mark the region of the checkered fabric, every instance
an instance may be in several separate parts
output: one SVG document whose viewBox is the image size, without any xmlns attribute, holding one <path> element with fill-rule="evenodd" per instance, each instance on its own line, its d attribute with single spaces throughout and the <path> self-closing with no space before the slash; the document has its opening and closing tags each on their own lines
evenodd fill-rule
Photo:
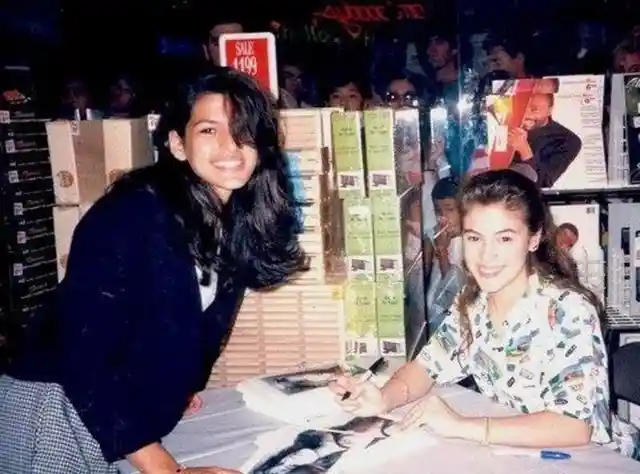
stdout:
<svg viewBox="0 0 640 474">
<path fill-rule="evenodd" d="M 0 474 L 118 474 L 118 469 L 112 464 L 108 464 L 104 459 L 99 446 L 84 425 L 60 386 L 56 384 L 20 381 L 7 376 L 0 376 Z"/>
</svg>

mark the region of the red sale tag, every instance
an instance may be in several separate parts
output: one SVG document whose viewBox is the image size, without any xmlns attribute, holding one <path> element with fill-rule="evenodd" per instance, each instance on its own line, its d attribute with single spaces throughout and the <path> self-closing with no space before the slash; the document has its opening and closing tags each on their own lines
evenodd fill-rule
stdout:
<svg viewBox="0 0 640 474">
<path fill-rule="evenodd" d="M 220 36 L 220 45 L 221 65 L 233 68 L 253 77 L 261 86 L 272 93 L 277 99 L 279 94 L 276 54 L 275 38 L 272 33 L 248 33 L 224 34 Z"/>
</svg>

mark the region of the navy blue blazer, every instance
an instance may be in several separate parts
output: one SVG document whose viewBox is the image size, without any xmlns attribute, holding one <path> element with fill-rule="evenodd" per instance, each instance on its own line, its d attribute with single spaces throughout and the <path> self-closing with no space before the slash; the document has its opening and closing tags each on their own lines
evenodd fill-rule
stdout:
<svg viewBox="0 0 640 474">
<path fill-rule="evenodd" d="M 113 462 L 167 435 L 178 423 L 192 395 L 204 388 L 212 368 L 231 329 L 245 289 L 229 275 L 220 272 L 216 299 L 206 311 L 202 310 L 195 263 L 189 254 L 183 232 L 161 199 L 148 190 L 129 189 L 110 192 L 91 208 L 76 228 L 69 256 L 66 275 L 56 291 L 55 300 L 47 310 L 33 319 L 20 353 L 7 373 L 19 379 L 59 383 L 89 431 L 99 444 L 107 461 Z"/>
</svg>

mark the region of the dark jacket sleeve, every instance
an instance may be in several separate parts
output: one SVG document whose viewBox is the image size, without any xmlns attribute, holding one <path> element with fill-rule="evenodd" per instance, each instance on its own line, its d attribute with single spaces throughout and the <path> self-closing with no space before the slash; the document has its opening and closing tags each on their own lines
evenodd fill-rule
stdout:
<svg viewBox="0 0 640 474">
<path fill-rule="evenodd" d="M 151 213 L 148 204 L 154 199 L 140 191 L 129 199 L 113 197 L 99 201 L 85 216 L 76 229 L 72 242 L 66 275 L 58 290 L 57 300 L 60 382 L 86 427 L 99 444 L 107 461 L 113 462 L 159 439 L 147 422 L 144 412 L 128 391 L 128 373 L 116 369 L 129 331 L 136 319 L 136 269 L 144 252 L 144 215 Z"/>
<path fill-rule="evenodd" d="M 581 139 L 574 132 L 559 124 L 553 121 L 552 125 L 543 128 L 541 134 L 537 139 L 533 160 L 536 165 L 538 176 L 538 184 L 542 187 L 552 187 L 555 183 L 565 172 L 580 152 L 582 145 Z"/>
<path fill-rule="evenodd" d="M 205 390 L 210 379 L 212 370 L 214 365 L 224 350 L 228 342 L 236 322 L 239 310 L 244 299 L 245 292 L 245 288 L 240 286 L 233 286 L 224 291 L 219 291 L 216 300 L 204 314 L 208 323 L 204 329 L 204 338 L 206 351 L 204 355 L 204 360 L 200 374 L 199 381 L 196 386 L 196 393 Z"/>
</svg>

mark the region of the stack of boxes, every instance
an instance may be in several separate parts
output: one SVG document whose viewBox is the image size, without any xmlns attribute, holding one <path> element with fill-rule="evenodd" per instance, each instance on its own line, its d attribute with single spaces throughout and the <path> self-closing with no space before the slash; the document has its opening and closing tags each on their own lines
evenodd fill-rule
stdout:
<svg viewBox="0 0 640 474">
<path fill-rule="evenodd" d="M 375 285 L 372 213 L 371 201 L 367 194 L 363 148 L 362 117 L 360 112 L 333 113 L 332 120 L 332 136 L 338 195 L 341 199 L 341 212 L 343 219 L 345 260 L 347 280 L 344 288 L 347 344 L 346 349 L 347 355 L 367 356 L 377 353 L 377 339 L 378 335 L 375 304 Z"/>
<path fill-rule="evenodd" d="M 130 169 L 142 167 L 154 162 L 154 154 L 149 134 L 147 117 L 139 119 L 119 119 L 76 121 L 57 121 L 47 123 L 47 133 L 51 159 L 51 167 L 54 181 L 55 205 L 53 212 L 56 240 L 58 278 L 61 280 L 64 275 L 69 250 L 74 229 L 81 218 L 91 205 L 104 194 L 106 188 L 110 185 L 121 175 Z"/>
<path fill-rule="evenodd" d="M 417 307 L 406 304 L 409 298 L 424 298 L 422 252 L 407 245 L 409 231 L 416 233 L 414 238 L 421 242 L 420 184 L 422 179 L 418 110 L 373 109 L 363 113 L 347 112 L 333 115 L 332 123 L 335 163 L 339 194 L 342 199 L 344 222 L 345 255 L 348 279 L 345 285 L 345 302 L 347 318 L 347 354 L 354 357 L 379 356 L 406 356 L 408 348 L 415 346 L 415 339 L 425 318 L 423 311 L 407 315 L 408 309 Z M 414 275 L 415 285 L 408 285 L 410 275 Z"/>
<path fill-rule="evenodd" d="M 300 244 L 310 257 L 311 270 L 302 274 L 293 282 L 271 291 L 248 291 L 238 316 L 235 327 L 224 353 L 215 366 L 210 382 L 210 386 L 229 386 L 245 379 L 268 373 L 277 373 L 289 370 L 303 363 L 312 365 L 344 358 L 343 273 L 342 233 L 339 228 L 341 222 L 339 201 L 335 189 L 334 175 L 331 168 L 330 119 L 331 109 L 283 110 L 280 118 L 284 147 L 286 151 L 290 181 L 298 201 L 306 204 L 299 209 L 300 223 Z"/>
<path fill-rule="evenodd" d="M 0 159 L 2 180 L 0 184 L 0 212 L 2 220 L 2 240 L 1 263 L 3 271 L 0 287 L 4 297 L 0 306 L 0 362 L 3 345 L 1 336 L 12 327 L 20 326 L 32 311 L 43 305 L 56 285 L 55 243 L 52 218 L 53 188 L 45 128 L 46 119 L 39 116 L 32 97 L 29 85 L 29 70 L 24 67 L 2 71 L 16 78 L 13 84 L 5 84 L 0 90 Z"/>
<path fill-rule="evenodd" d="M 280 120 L 290 179 L 297 199 L 308 204 L 300 208 L 301 244 L 311 258 L 311 270 L 292 283 L 268 292 L 249 291 L 240 310 L 235 327 L 225 350 L 215 367 L 210 382 L 210 386 L 229 386 L 251 377 L 290 370 L 302 364 L 324 363 L 350 357 L 405 356 L 425 322 L 423 259 L 421 248 L 421 190 L 422 174 L 418 111 L 379 109 L 363 112 L 345 112 L 333 109 L 282 110 Z M 411 298 L 423 301 L 422 306 L 406 304 Z M 411 232 L 418 245 L 408 245 Z"/>
</svg>

